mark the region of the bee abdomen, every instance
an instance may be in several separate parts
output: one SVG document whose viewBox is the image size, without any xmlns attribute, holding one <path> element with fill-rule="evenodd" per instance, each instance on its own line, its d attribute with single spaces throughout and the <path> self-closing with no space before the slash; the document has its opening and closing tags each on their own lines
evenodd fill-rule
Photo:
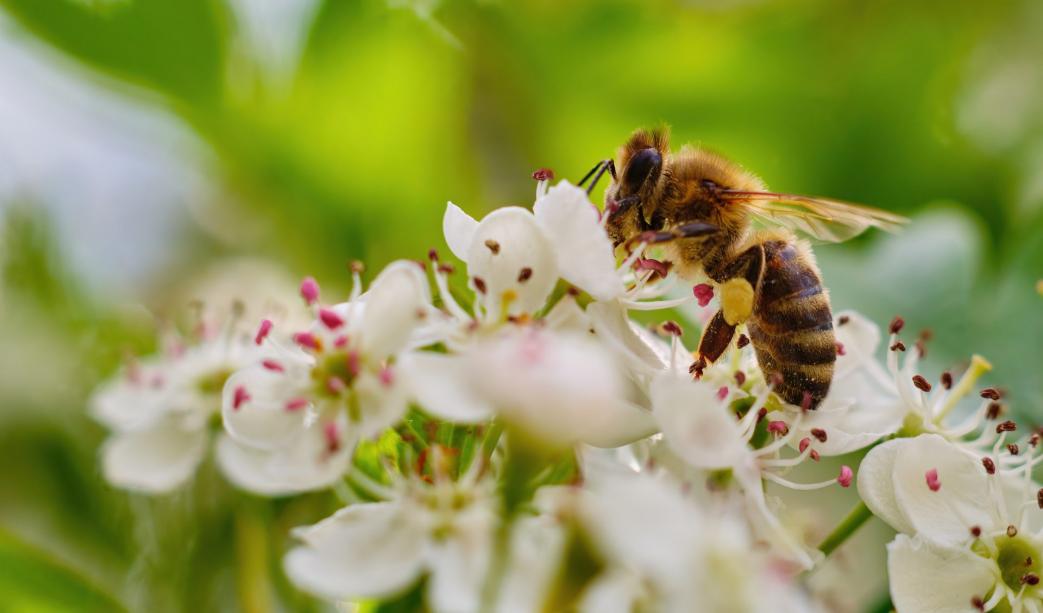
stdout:
<svg viewBox="0 0 1043 613">
<path fill-rule="evenodd" d="M 775 388 L 776 393 L 786 401 L 799 406 L 811 400 L 809 408 L 816 408 L 828 391 L 832 378 L 836 352 L 830 304 L 813 263 L 796 245 L 784 242 L 769 242 L 764 244 L 765 266 L 754 310 L 748 325 L 760 367 L 768 379 L 781 377 Z"/>
</svg>

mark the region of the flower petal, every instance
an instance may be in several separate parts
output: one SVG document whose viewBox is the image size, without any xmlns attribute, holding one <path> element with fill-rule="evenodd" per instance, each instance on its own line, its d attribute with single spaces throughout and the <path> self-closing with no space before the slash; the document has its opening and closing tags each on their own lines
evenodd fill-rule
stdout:
<svg viewBox="0 0 1043 613">
<path fill-rule="evenodd" d="M 557 282 L 558 272 L 553 246 L 528 210 L 518 207 L 506 207 L 493 211 L 481 221 L 467 252 L 468 274 L 472 277 L 479 277 L 485 285 L 487 310 L 497 316 L 506 301 L 506 311 L 511 314 L 531 313 L 541 308 Z"/>
<path fill-rule="evenodd" d="M 372 359 L 378 360 L 401 351 L 408 343 L 412 334 L 419 324 L 430 302 L 429 288 L 422 269 L 413 261 L 396 261 L 388 265 L 377 277 L 364 297 L 365 303 L 360 331 L 362 351 Z"/>
<path fill-rule="evenodd" d="M 412 396 L 426 411 L 440 418 L 459 423 L 476 423 L 487 420 L 492 414 L 492 410 L 486 401 L 478 396 L 469 378 L 465 361 L 461 357 L 429 352 L 413 352 L 403 356 L 399 363 L 398 368 L 411 391 Z"/>
<path fill-rule="evenodd" d="M 464 613 L 474 612 L 480 609 L 482 588 L 491 558 L 492 524 L 486 516 L 484 521 L 473 523 L 458 521 L 452 536 L 440 542 L 433 543 L 429 553 L 430 581 L 428 585 L 428 597 L 433 610 Z"/>
<path fill-rule="evenodd" d="M 995 584 L 995 579 L 993 563 L 965 549 L 943 548 L 932 544 L 925 539 L 899 535 L 888 546 L 888 572 L 893 603 L 898 611 L 913 613 L 972 613 L 976 610 L 971 603 L 973 597 L 984 598 Z"/>
<path fill-rule="evenodd" d="M 709 469 L 736 468 L 746 463 L 750 454 L 735 417 L 717 397 L 713 385 L 692 381 L 671 374 L 659 377 L 653 382 L 651 391 L 653 411 L 661 427 L 665 440 L 679 456 L 696 468 Z"/>
<path fill-rule="evenodd" d="M 459 259 L 466 262 L 469 247 L 473 239 L 478 223 L 475 219 L 466 214 L 463 210 L 452 202 L 448 202 L 443 219 L 443 231 L 447 245 L 452 253 Z"/>
<path fill-rule="evenodd" d="M 287 359 L 278 361 L 285 371 L 276 372 L 259 365 L 242 369 L 229 377 L 223 389 L 222 406 L 223 423 L 227 432 L 239 442 L 258 449 L 278 449 L 292 441 L 304 430 L 308 412 L 305 408 L 287 410 L 287 404 L 294 400 L 308 395 L 311 388 L 307 365 L 296 366 Z"/>
<path fill-rule="evenodd" d="M 873 448 L 862 461 L 857 472 L 857 487 L 859 495 L 871 511 L 897 531 L 913 535 L 914 529 L 896 499 L 892 477 L 895 470 L 896 458 L 903 438 L 885 442 Z"/>
<path fill-rule="evenodd" d="M 306 591 L 330 599 L 345 599 L 355 597 L 386 597 L 405 590 L 419 577 L 423 567 L 423 554 L 427 540 L 424 525 L 400 505 L 392 503 L 368 503 L 349 506 L 317 524 L 294 532 L 306 544 L 290 551 L 284 559 L 284 567 L 292 582 Z"/>
<path fill-rule="evenodd" d="M 555 247 L 558 267 L 562 278 L 582 289 L 598 300 L 610 300 L 621 296 L 624 290 L 622 281 L 616 270 L 616 265 L 612 244 L 598 220 L 598 213 L 583 190 L 562 180 L 534 204 L 535 218 Z"/>
<path fill-rule="evenodd" d="M 987 530 L 995 527 L 988 506 L 990 491 L 986 476 L 980 463 L 958 447 L 938 435 L 922 435 L 915 438 L 896 440 L 898 450 L 895 456 L 893 477 L 895 499 L 914 530 L 925 538 L 941 545 L 958 545 L 970 540 L 970 527 L 977 525 Z M 942 487 L 935 492 L 927 485 L 925 474 L 935 469 Z"/>
<path fill-rule="evenodd" d="M 150 429 L 133 431 L 115 435 L 107 441 L 102 450 L 102 467 L 105 478 L 118 487 L 151 493 L 161 493 L 171 491 L 190 479 L 205 455 L 208 436 L 205 430 L 183 429 L 175 419 L 164 419 Z"/>
</svg>

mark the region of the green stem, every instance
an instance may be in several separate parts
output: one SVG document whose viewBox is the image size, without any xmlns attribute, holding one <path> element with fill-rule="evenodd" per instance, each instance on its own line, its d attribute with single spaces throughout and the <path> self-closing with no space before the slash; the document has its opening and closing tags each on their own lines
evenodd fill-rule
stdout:
<svg viewBox="0 0 1043 613">
<path fill-rule="evenodd" d="M 267 529 L 257 507 L 256 501 L 244 500 L 240 502 L 235 517 L 235 531 L 237 566 L 237 589 L 239 605 L 244 613 L 267 613 L 273 610 L 268 571 L 268 536 Z"/>
<path fill-rule="evenodd" d="M 872 515 L 872 513 L 864 502 L 859 502 L 826 538 L 821 543 L 818 548 L 821 551 L 827 556 L 854 534 Z"/>
</svg>

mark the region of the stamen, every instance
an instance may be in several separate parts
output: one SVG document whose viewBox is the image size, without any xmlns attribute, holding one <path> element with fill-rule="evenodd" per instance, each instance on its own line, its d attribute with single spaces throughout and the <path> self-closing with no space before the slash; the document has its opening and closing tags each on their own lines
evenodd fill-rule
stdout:
<svg viewBox="0 0 1043 613">
<path fill-rule="evenodd" d="M 770 433 L 780 435 L 784 435 L 788 434 L 789 430 L 788 425 L 783 421 L 779 420 L 769 421 L 767 427 L 767 431 Z M 803 449 L 800 450 L 803 452 Z"/>
<path fill-rule="evenodd" d="M 953 379 L 951 373 L 946 371 L 941 374 L 941 384 L 944 389 L 948 390 L 952 388 L 953 383 Z"/>
<path fill-rule="evenodd" d="M 980 391 L 980 396 L 983 398 L 995 401 L 1000 399 L 1001 396 L 999 391 L 994 388 L 986 388 Z"/>
<path fill-rule="evenodd" d="M 294 412 L 304 408 L 309 404 L 309 399 L 302 397 L 298 397 L 290 400 L 286 403 L 285 407 L 286 411 L 290 412 Z"/>
<path fill-rule="evenodd" d="M 889 347 L 890 351 L 894 352 L 895 351 L 899 351 L 903 352 L 906 351 L 906 346 L 901 341 L 897 341 Z"/>
<path fill-rule="evenodd" d="M 1043 509 L 1043 488 L 1042 488 L 1037 491 L 1036 501 L 1037 499 L 1037 506 L 1041 509 Z"/>
<path fill-rule="evenodd" d="M 334 340 L 334 347 L 339 348 L 343 348 L 348 345 L 349 341 L 349 336 L 341 334 L 337 336 Z"/>
<path fill-rule="evenodd" d="M 238 411 L 242 405 L 252 399 L 247 390 L 244 386 L 240 385 L 235 388 L 233 396 L 233 410 Z"/>
<path fill-rule="evenodd" d="M 706 283 L 693 286 L 693 293 L 700 307 L 706 307 L 712 299 L 714 295 L 714 288 Z"/>
<path fill-rule="evenodd" d="M 891 322 L 889 326 L 889 330 L 891 334 L 897 334 L 901 331 L 905 324 L 904 319 L 900 316 L 895 316 Z"/>
<path fill-rule="evenodd" d="M 975 526 L 971 526 L 970 531 L 971 535 L 976 539 L 980 537 L 982 532 L 980 526 L 974 525 Z"/>
<path fill-rule="evenodd" d="M 356 351 L 349 351 L 346 357 L 346 367 L 349 374 L 353 377 L 357 377 L 361 371 L 361 361 L 359 353 Z"/>
<path fill-rule="evenodd" d="M 836 481 L 844 488 L 848 488 L 851 484 L 853 479 L 853 472 L 851 468 L 847 465 L 843 465 L 840 469 L 840 473 Z"/>
<path fill-rule="evenodd" d="M 488 248 L 493 255 L 499 254 L 500 250 L 500 244 L 496 241 L 492 239 L 488 239 L 484 241 L 484 245 Z"/>
<path fill-rule="evenodd" d="M 750 339 L 744 334 L 740 334 L 736 344 L 737 348 L 741 349 L 750 344 Z"/>
<path fill-rule="evenodd" d="M 471 278 L 476 289 L 479 293 L 484 294 L 487 292 L 487 287 L 485 281 L 480 277 L 475 276 Z"/>
<path fill-rule="evenodd" d="M 850 317 L 847 315 L 841 315 L 838 319 L 837 324 L 838 322 L 838 326 L 843 326 L 850 322 Z"/>
<path fill-rule="evenodd" d="M 1039 576 L 1033 573 L 1027 573 L 1020 578 L 1021 583 L 1031 586 L 1035 586 L 1039 584 L 1040 580 Z"/>
<path fill-rule="evenodd" d="M 996 426 L 996 433 L 998 434 L 1004 432 L 1011 432 L 1016 431 L 1017 427 L 1016 423 L 1010 420 L 1002 422 Z"/>
<path fill-rule="evenodd" d="M 1011 455 L 1016 456 L 1019 454 L 1019 448 L 1017 444 L 1015 443 L 1011 443 L 1007 445 L 1007 448 Z"/>
<path fill-rule="evenodd" d="M 285 370 L 281 363 L 275 360 L 271 359 L 264 359 L 262 362 L 263 367 L 270 371 L 277 372 L 284 372 Z"/>
<path fill-rule="evenodd" d="M 926 393 L 931 391 L 932 387 L 930 383 L 921 375 L 916 375 L 912 377 L 912 381 L 915 386 L 922 391 Z"/>
<path fill-rule="evenodd" d="M 677 336 L 683 336 L 683 330 L 677 322 L 669 320 L 662 323 L 661 326 L 662 331 L 670 335 Z"/>
<path fill-rule="evenodd" d="M 812 401 L 813 399 L 811 393 L 805 390 L 802 394 L 802 397 L 800 407 L 805 412 L 811 410 Z M 825 442 L 825 432 L 821 430 L 823 438 L 819 440 L 821 440 L 821 442 Z"/>
<path fill-rule="evenodd" d="M 982 463 L 988 475 L 993 475 L 996 473 L 996 469 L 995 462 L 991 458 L 986 456 L 981 459 Z"/>
<path fill-rule="evenodd" d="M 546 181 L 553 180 L 554 176 L 553 170 L 549 168 L 540 168 L 532 173 L 532 178 L 537 181 Z"/>
<path fill-rule="evenodd" d="M 319 286 L 314 278 L 309 276 L 303 279 L 300 286 L 300 293 L 302 297 L 309 306 L 315 303 L 319 297 Z"/>
<path fill-rule="evenodd" d="M 1006 534 L 1009 538 L 1013 538 L 1017 536 L 1018 530 L 1016 526 L 1012 525 L 1008 525 L 1006 530 Z"/>
<path fill-rule="evenodd" d="M 985 604 L 982 598 L 978 596 L 973 596 L 971 600 L 971 605 L 976 609 L 983 612 L 985 611 Z"/>
<path fill-rule="evenodd" d="M 533 269 L 530 267 L 525 267 L 520 270 L 517 280 L 519 283 L 523 283 L 527 281 L 532 277 L 533 273 Z"/>
<path fill-rule="evenodd" d="M 836 350 L 836 354 L 839 356 L 843 356 L 846 354 L 845 349 L 843 343 L 842 343 L 838 341 L 836 343 L 835 341 Z"/>
<path fill-rule="evenodd" d="M 668 276 L 672 263 L 670 262 L 663 262 L 658 260 L 647 258 L 639 258 L 634 262 L 633 266 L 635 270 L 649 270 L 664 278 Z"/>
<path fill-rule="evenodd" d="M 361 275 L 365 269 L 365 265 L 360 260 L 354 260 L 349 264 L 349 268 L 352 275 L 352 289 L 349 297 L 349 301 L 354 301 L 361 295 L 362 287 Z"/>
<path fill-rule="evenodd" d="M 329 392 L 333 394 L 339 394 L 345 390 L 347 386 L 343 379 L 336 376 L 330 376 L 326 381 L 326 387 Z"/>
<path fill-rule="evenodd" d="M 1001 404 L 997 402 L 990 402 L 987 408 L 986 415 L 987 419 L 992 420 L 997 419 L 999 415 L 1003 412 L 1002 409 L 1003 408 Z"/>
<path fill-rule="evenodd" d="M 438 253 L 435 248 L 430 248 L 428 252 L 428 259 L 432 262 L 438 262 L 440 258 Z"/>
<path fill-rule="evenodd" d="M 743 371 L 739 370 L 734 373 L 734 378 L 738 386 L 742 386 L 746 381 L 746 377 Z"/>
<path fill-rule="evenodd" d="M 379 375 L 379 379 L 385 387 L 390 387 L 394 382 L 394 374 L 392 370 L 389 366 L 386 366 L 380 370 Z"/>
<path fill-rule="evenodd" d="M 794 490 L 805 491 L 820 489 L 831 486 L 837 483 L 838 479 L 831 479 L 817 483 L 803 484 L 790 481 L 770 472 L 763 472 L 763 477 L 780 485 Z"/>
<path fill-rule="evenodd" d="M 268 319 L 263 319 L 261 322 L 254 339 L 255 345 L 261 345 L 266 338 L 270 333 L 273 327 L 273 322 Z"/>
<path fill-rule="evenodd" d="M 976 354 L 971 357 L 971 365 L 964 374 L 956 385 L 952 393 L 946 400 L 934 420 L 936 424 L 941 422 L 956 405 L 957 402 L 969 392 L 978 378 L 993 367 L 987 360 Z"/>
<path fill-rule="evenodd" d="M 299 332 L 294 335 L 293 340 L 301 347 L 317 351 L 321 350 L 321 341 L 314 335 L 307 332 Z"/>
<path fill-rule="evenodd" d="M 331 309 L 323 308 L 319 310 L 319 318 L 325 326 L 331 330 L 335 330 L 336 329 L 344 324 L 344 319 Z"/>
<path fill-rule="evenodd" d="M 336 422 L 330 421 L 324 425 L 323 431 L 326 443 L 326 449 L 328 453 L 332 454 L 339 451 L 341 444 L 339 432 Z"/>
<path fill-rule="evenodd" d="M 819 442 L 823 443 L 827 442 L 827 434 L 825 430 L 820 428 L 814 428 L 809 431 Z"/>
<path fill-rule="evenodd" d="M 925 472 L 925 480 L 928 487 L 931 491 L 936 492 L 940 490 L 941 486 L 937 469 L 933 468 Z"/>
</svg>

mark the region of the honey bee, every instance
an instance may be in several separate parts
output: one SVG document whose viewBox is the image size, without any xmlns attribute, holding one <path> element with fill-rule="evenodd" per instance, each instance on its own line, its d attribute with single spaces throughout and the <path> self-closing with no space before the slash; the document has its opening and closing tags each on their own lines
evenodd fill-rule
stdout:
<svg viewBox="0 0 1043 613">
<path fill-rule="evenodd" d="M 637 244 L 660 245 L 682 278 L 708 277 L 719 291 L 721 307 L 704 329 L 690 372 L 699 378 L 704 368 L 718 359 L 732 342 L 740 325 L 746 326 L 765 380 L 774 382 L 774 392 L 787 402 L 808 409 L 816 408 L 830 389 L 837 352 L 830 301 L 809 243 L 796 237 L 794 230 L 823 241 L 840 242 L 872 226 L 893 232 L 908 219 L 882 210 L 827 199 L 769 192 L 760 179 L 733 162 L 704 149 L 686 146 L 671 154 L 666 130 L 637 130 L 620 149 L 615 160 L 603 160 L 580 182 L 581 186 L 594 175 L 588 193 L 607 170 L 612 180 L 605 197 L 606 230 L 616 246 L 628 249 Z M 754 227 L 756 221 L 768 227 Z"/>
</svg>

